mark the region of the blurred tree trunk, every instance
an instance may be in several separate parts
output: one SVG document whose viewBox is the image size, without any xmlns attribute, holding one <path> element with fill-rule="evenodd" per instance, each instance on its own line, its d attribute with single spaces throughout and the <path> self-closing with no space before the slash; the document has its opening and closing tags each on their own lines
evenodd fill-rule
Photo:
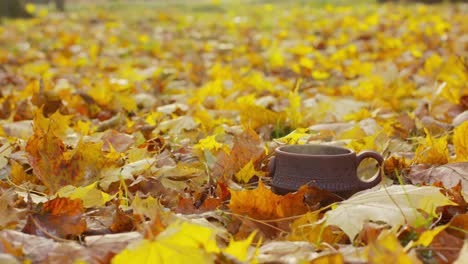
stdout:
<svg viewBox="0 0 468 264">
<path fill-rule="evenodd" d="M 23 17 L 30 17 L 31 15 L 27 13 L 24 7 L 23 1 L 19 0 L 0 0 L 0 17 L 10 17 L 14 18 Z"/>
<path fill-rule="evenodd" d="M 65 0 L 55 0 L 56 9 L 59 11 L 63 12 L 64 10 L 65 12 Z"/>
</svg>

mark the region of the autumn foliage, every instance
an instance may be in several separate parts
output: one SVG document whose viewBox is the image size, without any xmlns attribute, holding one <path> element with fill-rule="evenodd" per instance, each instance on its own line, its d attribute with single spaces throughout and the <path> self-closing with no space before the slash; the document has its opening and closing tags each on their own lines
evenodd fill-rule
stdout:
<svg viewBox="0 0 468 264">
<path fill-rule="evenodd" d="M 298 263 L 302 261 L 314 263 L 462 263 L 467 256 L 468 134 L 468 8 L 467 4 L 423 5 L 387 5 L 317 6 L 312 3 L 255 3 L 248 6 L 213 1 L 205 5 L 188 5 L 194 12 L 186 13 L 182 7 L 161 9 L 154 6 L 113 10 L 82 6 L 62 15 L 28 4 L 32 19 L 4 20 L 0 26 L 0 262 L 9 263 Z M 294 193 L 281 195 L 272 191 L 269 164 L 276 148 L 280 145 L 309 143 L 342 146 L 358 152 L 368 149 L 380 152 L 385 159 L 382 171 L 384 180 L 376 187 L 345 197 L 311 186 L 303 186 Z M 376 173 L 375 164 L 363 162 L 357 173 L 368 178 Z"/>
</svg>

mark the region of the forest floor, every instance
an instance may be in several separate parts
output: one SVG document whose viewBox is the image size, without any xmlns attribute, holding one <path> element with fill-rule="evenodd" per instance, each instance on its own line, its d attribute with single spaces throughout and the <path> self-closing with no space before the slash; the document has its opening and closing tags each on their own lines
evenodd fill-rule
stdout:
<svg viewBox="0 0 468 264">
<path fill-rule="evenodd" d="M 467 258 L 468 132 L 468 5 L 371 4 L 367 1 L 314 1 L 251 1 L 206 1 L 196 3 L 153 1 L 130 4 L 124 1 L 95 5 L 72 3 L 64 15 L 29 4 L 26 9 L 36 17 L 25 20 L 4 20 L 0 26 L 0 236 L 0 263 L 236 263 L 240 262 L 319 263 L 367 262 L 372 263 L 452 263 Z M 287 195 L 276 194 L 271 190 L 272 180 L 268 168 L 277 147 L 290 144 L 317 144 L 339 146 L 355 151 L 374 150 L 384 157 L 382 167 L 367 159 L 358 168 L 358 175 L 368 179 L 379 172 L 383 179 L 375 186 L 346 198 L 307 184 Z"/>
</svg>

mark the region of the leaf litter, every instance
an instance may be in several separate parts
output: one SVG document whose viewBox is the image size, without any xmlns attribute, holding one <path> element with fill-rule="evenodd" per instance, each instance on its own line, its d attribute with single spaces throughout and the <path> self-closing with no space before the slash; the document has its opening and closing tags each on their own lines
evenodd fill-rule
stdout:
<svg viewBox="0 0 468 264">
<path fill-rule="evenodd" d="M 188 15 L 180 10 L 143 10 L 137 14 L 132 10 L 74 10 L 65 14 L 47 13 L 43 7 L 27 6 L 36 18 L 25 20 L 5 20 L 0 26 L 0 212 L 0 260 L 15 263 L 132 263 L 140 260 L 161 263 L 301 262 L 440 263 L 462 263 L 467 247 L 467 134 L 468 88 L 466 4 L 441 5 L 411 5 L 325 6 L 319 9 L 310 4 L 251 4 L 247 9 L 214 2 L 209 5 L 224 11 L 209 13 L 202 11 Z M 271 191 L 268 165 L 275 148 L 283 144 L 321 143 L 347 147 L 357 151 L 371 149 L 381 152 L 386 159 L 383 169 L 385 179 L 380 185 L 345 199 L 311 186 L 304 186 L 294 193 L 279 195 Z M 376 168 L 368 166 L 358 171 L 366 174 Z"/>
</svg>

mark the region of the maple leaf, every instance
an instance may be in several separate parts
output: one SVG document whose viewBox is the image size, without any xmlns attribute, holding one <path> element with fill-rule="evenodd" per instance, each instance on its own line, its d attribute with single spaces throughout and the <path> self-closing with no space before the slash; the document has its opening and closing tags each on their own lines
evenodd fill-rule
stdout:
<svg viewBox="0 0 468 264">
<path fill-rule="evenodd" d="M 261 171 L 257 171 L 254 166 L 252 160 L 251 160 L 239 171 L 235 174 L 235 178 L 240 182 L 242 182 L 247 183 L 252 177 L 257 176 L 261 177 L 262 176 L 266 176 L 266 173 Z"/>
<path fill-rule="evenodd" d="M 370 263 L 402 263 L 406 264 L 421 263 L 414 255 L 410 255 L 406 253 L 404 248 L 401 245 L 395 234 L 388 232 L 382 232 L 378 240 L 370 244 L 366 249 L 366 254 Z"/>
<path fill-rule="evenodd" d="M 468 132 L 467 134 L 468 128 L 468 121 L 466 121 L 454 129 L 453 142 L 453 143 L 455 150 L 455 154 L 456 156 L 455 161 L 460 162 L 464 162 L 468 161 Z"/>
<path fill-rule="evenodd" d="M 230 153 L 222 152 L 218 154 L 216 163 L 213 169 L 213 176 L 218 177 L 222 177 L 226 179 L 231 177 L 245 166 L 250 160 L 256 161 L 261 159 L 264 154 L 264 149 L 261 144 L 261 140 L 257 133 L 250 128 L 246 128 L 244 132 L 240 135 L 234 137 L 233 143 L 233 147 Z"/>
<path fill-rule="evenodd" d="M 437 164 L 445 164 L 448 162 L 449 158 L 447 144 L 447 136 L 436 139 L 432 137 L 427 129 L 425 129 L 426 137 L 424 141 L 419 144 L 415 152 L 415 156 L 413 161 L 416 163 Z"/>
<path fill-rule="evenodd" d="M 215 232 L 209 228 L 185 222 L 175 222 L 169 226 L 152 241 L 148 240 L 144 240 L 132 245 L 115 256 L 112 260 L 112 264 L 127 263 L 131 262 L 140 263 L 144 262 L 157 263 L 214 263 L 214 256 L 210 253 L 216 253 L 220 251 L 215 241 Z"/>
<path fill-rule="evenodd" d="M 67 198 L 56 198 L 39 206 L 39 211 L 28 216 L 27 222 L 23 230 L 25 233 L 48 237 L 53 236 L 64 238 L 81 235 L 86 229 L 86 222 L 83 216 L 84 212 L 84 209 L 82 201 L 78 199 L 74 200 Z"/>
<path fill-rule="evenodd" d="M 4 228 L 14 226 L 19 220 L 19 210 L 13 207 L 14 201 L 15 201 L 16 195 L 14 191 L 10 189 L 1 193 L 0 198 L 0 212 L 3 216 L 0 221 L 0 228 Z"/>
<path fill-rule="evenodd" d="M 330 211 L 326 213 L 327 224 L 339 226 L 347 235 L 350 239 L 354 239 L 355 235 L 359 232 L 366 221 L 382 221 L 396 228 L 405 222 L 411 225 L 421 224 L 424 218 L 418 210 L 421 210 L 431 215 L 434 215 L 434 210 L 439 206 L 454 204 L 440 192 L 439 188 L 428 186 L 419 187 L 412 185 L 394 185 L 387 188 L 382 188 L 378 190 L 363 191 L 340 203 Z"/>
<path fill-rule="evenodd" d="M 87 186 L 77 188 L 73 186 L 69 185 L 64 187 L 57 191 L 57 195 L 60 197 L 67 197 L 71 199 L 82 199 L 84 208 L 95 207 L 99 207 L 103 206 L 113 198 L 110 195 L 97 189 L 98 183 L 99 182 L 95 182 Z"/>
<path fill-rule="evenodd" d="M 307 187 L 303 187 L 296 192 L 288 194 L 284 196 L 278 195 L 274 193 L 264 185 L 262 181 L 259 181 L 258 188 L 251 190 L 245 190 L 237 191 L 231 190 L 231 199 L 228 205 L 232 212 L 241 215 L 247 215 L 253 218 L 264 220 L 275 219 L 304 214 L 308 209 L 306 205 L 303 202 Z"/>
<path fill-rule="evenodd" d="M 98 179 L 100 170 L 105 165 L 105 159 L 101 151 L 102 143 L 98 143 L 84 142 L 80 141 L 75 149 L 71 151 L 65 151 L 65 146 L 61 140 L 52 133 L 43 133 L 37 130 L 34 135 L 27 141 L 26 148 L 27 156 L 30 164 L 33 169 L 35 174 L 49 189 L 53 193 L 57 191 L 62 187 L 69 185 L 79 185 L 88 184 Z"/>
<path fill-rule="evenodd" d="M 34 127 L 35 133 L 52 133 L 57 136 L 61 137 L 65 135 L 69 127 L 72 117 L 71 115 L 62 115 L 59 111 L 55 112 L 51 115 L 49 117 L 45 117 L 40 109 L 38 109 L 35 114 L 34 119 Z"/>
</svg>

